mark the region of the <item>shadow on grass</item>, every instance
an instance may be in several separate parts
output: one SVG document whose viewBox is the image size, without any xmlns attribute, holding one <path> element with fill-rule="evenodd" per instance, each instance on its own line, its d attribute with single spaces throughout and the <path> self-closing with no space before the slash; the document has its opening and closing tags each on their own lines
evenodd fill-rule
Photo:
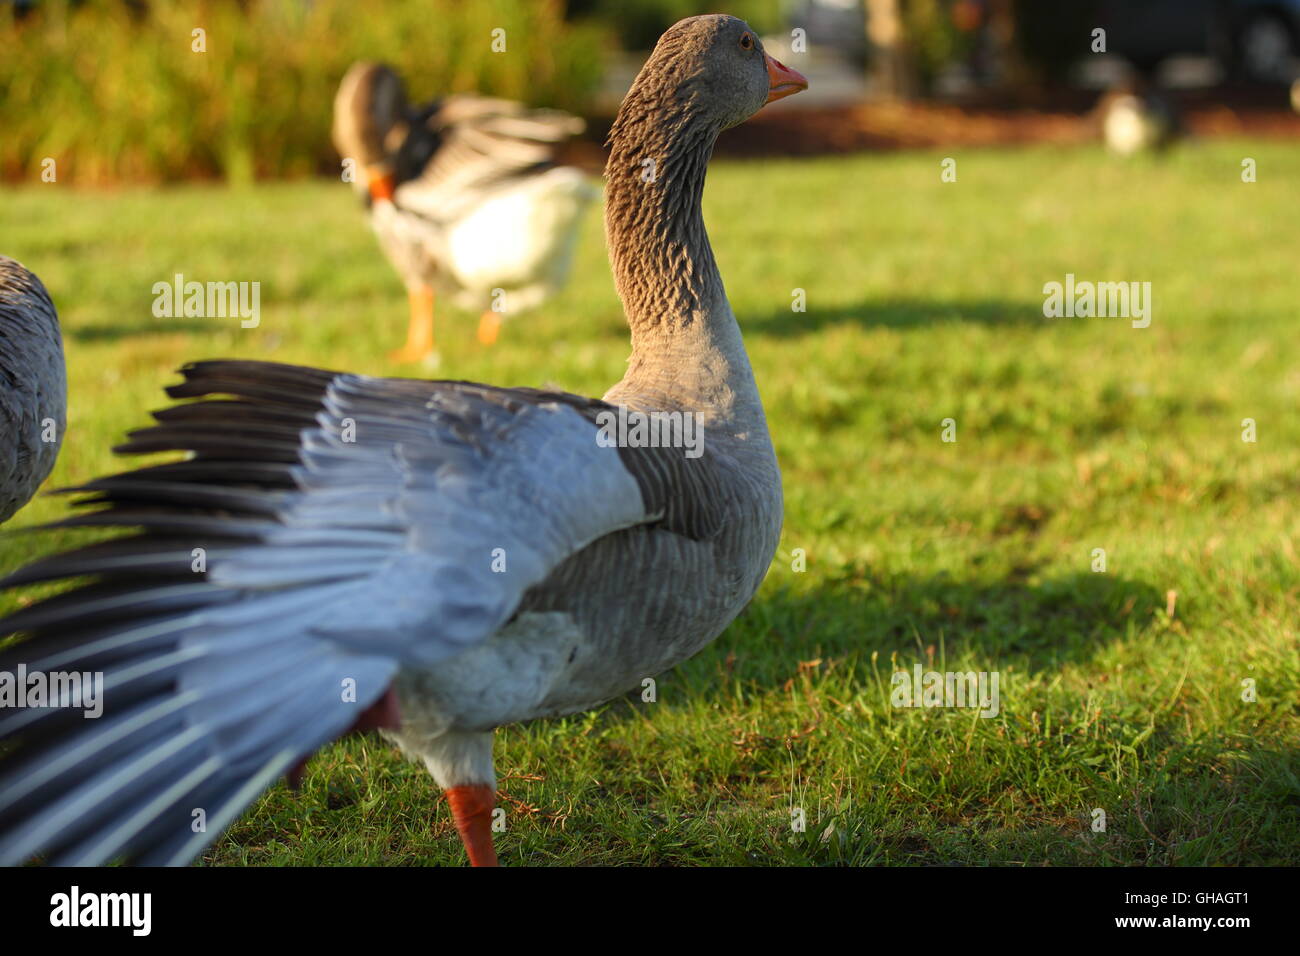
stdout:
<svg viewBox="0 0 1300 956">
<path fill-rule="evenodd" d="M 1108 643 L 1157 624 L 1163 617 L 1164 599 L 1154 586 L 1110 574 L 1079 573 L 1041 580 L 964 581 L 945 578 L 848 576 L 811 592 L 777 589 L 760 596 L 718 641 L 680 669 L 695 691 L 707 693 L 729 681 L 740 680 L 767 686 L 780 686 L 798 673 L 801 661 L 841 657 L 864 676 L 871 668 L 871 653 L 878 652 L 878 669 L 888 671 L 891 654 L 906 668 L 919 661 L 943 670 L 943 660 L 963 662 L 963 669 L 995 669 L 1012 662 L 1030 673 L 1086 662 Z"/>
<path fill-rule="evenodd" d="M 154 322 L 142 321 L 70 327 L 63 327 L 64 337 L 83 343 L 114 342 L 140 336 L 157 336 L 181 334 L 212 334 L 222 328 L 217 322 L 231 320 L 165 319 Z M 234 319 L 237 327 L 239 319 Z"/>
<path fill-rule="evenodd" d="M 802 313 L 791 312 L 789 308 L 777 309 L 765 315 L 743 315 L 738 316 L 743 332 L 788 337 L 804 336 L 840 324 L 902 329 L 948 323 L 974 323 L 983 325 L 1012 327 L 1045 324 L 1041 303 L 992 299 L 948 301 L 913 299 L 887 299 L 827 308 L 812 308 Z"/>
</svg>

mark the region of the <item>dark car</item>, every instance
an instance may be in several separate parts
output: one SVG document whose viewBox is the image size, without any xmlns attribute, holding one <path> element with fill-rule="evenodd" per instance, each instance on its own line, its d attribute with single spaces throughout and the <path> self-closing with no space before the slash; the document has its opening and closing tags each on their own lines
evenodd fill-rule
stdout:
<svg viewBox="0 0 1300 956">
<path fill-rule="evenodd" d="M 1145 72 L 1153 71 L 1166 58 L 1184 54 L 1207 54 L 1218 60 L 1232 77 L 1259 82 L 1290 82 L 1295 76 L 1294 60 L 1300 53 L 1300 0 L 1100 0 L 1097 6 L 1099 24 L 1107 30 L 1107 50 L 1124 56 Z"/>
</svg>

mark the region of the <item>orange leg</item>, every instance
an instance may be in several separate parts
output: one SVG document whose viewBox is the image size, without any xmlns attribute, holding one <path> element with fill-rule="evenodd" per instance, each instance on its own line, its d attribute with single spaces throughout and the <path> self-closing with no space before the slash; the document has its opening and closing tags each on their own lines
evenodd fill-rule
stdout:
<svg viewBox="0 0 1300 956">
<path fill-rule="evenodd" d="M 480 343 L 486 346 L 492 346 L 497 340 L 502 321 L 500 313 L 492 310 L 486 310 L 481 316 L 477 336 Z"/>
<path fill-rule="evenodd" d="M 446 793 L 456 827 L 459 832 L 472 866 L 499 866 L 493 843 L 491 825 L 495 794 L 493 787 L 483 784 L 452 787 Z"/>
<path fill-rule="evenodd" d="M 408 291 L 410 311 L 407 341 L 402 348 L 390 354 L 390 358 L 394 361 L 416 363 L 434 361 L 437 355 L 434 345 L 433 335 L 434 313 L 434 293 L 432 287 L 422 286 Z"/>
</svg>

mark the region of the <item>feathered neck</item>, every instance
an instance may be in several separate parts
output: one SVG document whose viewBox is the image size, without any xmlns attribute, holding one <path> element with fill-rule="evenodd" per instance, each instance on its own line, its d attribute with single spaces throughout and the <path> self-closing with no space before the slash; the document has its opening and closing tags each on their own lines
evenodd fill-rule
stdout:
<svg viewBox="0 0 1300 956">
<path fill-rule="evenodd" d="M 698 95 L 684 94 L 657 81 L 657 71 L 647 66 L 625 98 L 609 136 L 610 154 L 607 166 L 606 236 L 614 277 L 635 342 L 640 334 L 656 328 L 663 332 L 682 330 L 704 321 L 724 292 L 702 217 L 701 200 L 707 167 L 718 131 L 701 113 Z"/>
<path fill-rule="evenodd" d="M 705 415 L 711 427 L 750 433 L 755 443 L 766 433 L 761 404 L 739 329 L 727 299 L 703 221 L 701 201 L 707 167 L 719 129 L 705 114 L 699 93 L 682 92 L 682 85 L 657 82 L 653 63 L 644 70 L 625 99 L 610 134 L 610 156 L 607 166 L 606 230 L 611 266 L 631 331 L 632 352 L 624 379 L 605 396 L 608 401 L 651 408 L 693 410 Z"/>
</svg>

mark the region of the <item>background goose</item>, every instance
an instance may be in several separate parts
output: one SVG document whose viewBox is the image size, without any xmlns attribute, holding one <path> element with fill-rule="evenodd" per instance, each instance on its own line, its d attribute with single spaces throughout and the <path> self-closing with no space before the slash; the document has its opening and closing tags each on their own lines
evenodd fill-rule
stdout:
<svg viewBox="0 0 1300 956">
<path fill-rule="evenodd" d="M 96 507 L 60 524 L 135 526 L 141 533 L 38 561 L 7 579 L 10 586 L 91 574 L 94 582 L 14 613 L 0 628 L 28 635 L 0 663 L 12 670 L 103 672 L 103 716 L 90 721 L 67 709 L 27 707 L 0 711 L 0 862 L 16 863 L 38 853 L 57 863 L 98 863 L 119 856 L 145 863 L 180 863 L 193 857 L 269 784 L 350 726 L 382 726 L 444 786 L 472 863 L 496 863 L 489 824 L 494 795 L 493 730 L 505 723 L 590 709 L 692 655 L 720 633 L 754 595 L 774 555 L 782 522 L 781 479 L 753 374 L 706 235 L 700 205 L 706 166 L 718 133 L 807 82 L 765 54 L 753 31 L 740 19 L 714 15 L 683 20 L 664 34 L 627 96 L 611 133 L 606 221 L 612 267 L 633 337 L 628 371 L 602 400 L 523 388 L 376 378 L 257 362 L 217 361 L 188 366 L 172 397 L 201 399 L 156 413 L 158 424 L 132 435 L 125 451 L 189 450 L 191 458 L 94 481 L 80 489 Z M 597 426 L 620 405 L 632 412 L 692 412 L 704 421 L 703 455 L 678 447 L 607 447 Z M 657 178 L 642 180 L 645 156 L 659 157 Z M 191 828 L 196 807 L 206 812 L 206 832 Z"/>
<path fill-rule="evenodd" d="M 29 500 L 53 468 L 60 449 L 66 418 L 66 375 L 60 330 L 55 309 L 41 281 L 15 260 L 0 255 L 0 523 L 8 519 Z"/>
<path fill-rule="evenodd" d="M 581 119 L 556 110 L 530 110 L 515 102 L 460 94 L 415 109 L 408 104 L 400 77 L 386 65 L 363 62 L 354 65 L 344 77 L 334 103 L 334 143 L 342 156 L 354 159 L 361 168 L 357 186 L 367 193 L 373 225 L 384 251 L 408 287 L 410 318 L 407 343 L 392 356 L 401 362 L 436 359 L 433 336 L 433 300 L 435 287 L 463 308 L 482 312 L 477 336 L 485 345 L 495 342 L 503 313 L 512 315 L 535 307 L 562 286 L 570 269 L 581 213 L 597 192 L 578 168 L 555 165 L 555 148 L 584 128 Z"/>
<path fill-rule="evenodd" d="M 1131 156 L 1139 153 L 1164 150 L 1177 141 L 1185 132 L 1178 108 L 1171 99 L 1150 81 L 1137 77 L 1123 83 L 1107 93 L 1099 102 L 1094 112 L 1100 124 L 1103 139 L 1109 151 L 1120 156 Z"/>
</svg>

